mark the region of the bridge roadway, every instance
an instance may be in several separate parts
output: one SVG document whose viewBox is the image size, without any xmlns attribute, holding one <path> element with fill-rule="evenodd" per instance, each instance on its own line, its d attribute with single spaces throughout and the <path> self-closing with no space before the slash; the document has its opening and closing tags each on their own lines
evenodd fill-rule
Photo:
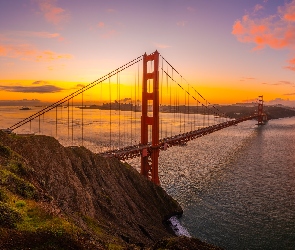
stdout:
<svg viewBox="0 0 295 250">
<path fill-rule="evenodd" d="M 136 157 L 140 157 L 143 151 L 146 150 L 149 156 L 152 152 L 153 148 L 158 148 L 161 150 L 166 150 L 168 147 L 186 145 L 187 142 L 193 140 L 197 138 L 214 132 L 223 129 L 237 124 L 248 120 L 257 119 L 259 114 L 249 116 L 221 123 L 207 127 L 188 132 L 169 137 L 164 138 L 160 140 L 158 146 L 153 146 L 149 143 L 145 145 L 140 144 L 129 146 L 122 148 L 108 151 L 98 154 L 106 158 L 116 157 L 120 160 L 124 160 L 131 159 Z"/>
</svg>

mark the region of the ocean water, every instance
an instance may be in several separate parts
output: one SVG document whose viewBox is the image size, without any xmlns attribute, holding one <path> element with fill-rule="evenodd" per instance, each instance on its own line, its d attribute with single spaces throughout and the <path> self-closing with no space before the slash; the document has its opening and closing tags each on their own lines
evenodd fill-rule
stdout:
<svg viewBox="0 0 295 250">
<path fill-rule="evenodd" d="M 197 139 L 181 147 L 174 147 L 160 153 L 159 166 L 159 174 L 162 187 L 182 205 L 184 213 L 180 219 L 180 226 L 174 217 L 171 222 L 180 233 L 198 238 L 226 249 L 295 249 L 295 117 L 276 120 L 271 120 L 264 126 L 257 127 L 254 121 L 247 121 Z M 94 152 L 101 152 L 105 150 L 138 143 L 140 130 L 140 113 L 112 111 L 109 117 L 110 111 L 86 110 L 82 111 L 76 108 L 67 108 L 61 107 L 17 129 L 17 133 L 27 133 L 44 134 L 56 137 L 64 145 L 81 145 L 83 140 L 83 145 Z M 205 120 L 202 116 L 186 116 L 178 117 L 173 114 L 162 114 L 160 121 L 161 137 L 182 132 L 216 122 L 214 117 Z M 35 112 L 41 108 L 35 107 L 27 111 L 20 111 L 18 107 L 0 107 L 0 128 L 6 128 Z M 139 170 L 139 158 L 128 161 Z"/>
</svg>

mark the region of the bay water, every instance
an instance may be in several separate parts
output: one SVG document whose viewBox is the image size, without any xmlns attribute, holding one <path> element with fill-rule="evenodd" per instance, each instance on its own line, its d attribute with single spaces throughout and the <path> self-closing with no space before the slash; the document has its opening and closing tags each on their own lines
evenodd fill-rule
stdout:
<svg viewBox="0 0 295 250">
<path fill-rule="evenodd" d="M 255 121 L 247 121 L 200 138 L 190 142 L 185 146 L 176 146 L 160 152 L 159 171 L 161 186 L 174 198 L 180 203 L 184 211 L 183 216 L 179 219 L 182 226 L 187 234 L 226 249 L 295 249 L 295 118 L 285 118 L 277 120 L 271 120 L 266 125 L 258 127 Z M 80 145 L 83 136 L 83 145 L 96 153 L 111 148 L 139 143 L 140 114 L 121 111 L 120 118 L 118 112 L 113 111 L 111 121 L 109 117 L 110 111 L 83 110 L 83 135 L 81 135 L 81 110 L 75 109 L 61 108 L 42 118 L 17 129 L 17 133 L 27 133 L 44 134 L 56 137 L 64 146 L 75 145 Z M 190 121 L 189 125 L 184 126 L 171 114 L 163 114 L 161 120 L 163 136 L 183 132 L 201 126 L 204 121 L 201 116 L 196 122 L 188 116 L 186 122 Z M 18 107 L 0 107 L 0 128 L 6 128 L 35 112 L 41 108 L 33 108 L 27 111 L 20 111 Z M 128 161 L 139 170 L 139 159 L 135 159 Z M 121 136 L 113 145 L 108 144 L 109 139 L 115 140 Z M 131 127 L 124 123 L 130 120 L 135 121 Z"/>
</svg>

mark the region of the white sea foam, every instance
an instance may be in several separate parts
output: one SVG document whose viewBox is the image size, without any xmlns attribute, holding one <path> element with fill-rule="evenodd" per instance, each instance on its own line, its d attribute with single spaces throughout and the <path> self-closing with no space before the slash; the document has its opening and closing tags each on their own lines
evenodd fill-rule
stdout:
<svg viewBox="0 0 295 250">
<path fill-rule="evenodd" d="M 169 220 L 171 224 L 171 226 L 173 230 L 177 236 L 182 236 L 191 237 L 191 236 L 187 230 L 187 229 L 182 226 L 179 221 L 177 217 L 175 216 L 174 216 L 169 219 Z"/>
</svg>

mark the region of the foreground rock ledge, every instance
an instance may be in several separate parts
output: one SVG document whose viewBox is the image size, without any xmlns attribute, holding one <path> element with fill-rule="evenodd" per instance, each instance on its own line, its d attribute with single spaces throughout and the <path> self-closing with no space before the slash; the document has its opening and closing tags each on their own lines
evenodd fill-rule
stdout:
<svg viewBox="0 0 295 250">
<path fill-rule="evenodd" d="M 56 139 L 46 136 L 28 136 L 8 135 L 0 131 L 0 209 L 0 241 L 1 249 L 144 249 L 218 249 L 199 241 L 183 237 L 175 237 L 164 223 L 170 216 L 182 214 L 182 210 L 178 203 L 174 200 L 160 187 L 155 185 L 144 178 L 132 167 L 115 159 L 105 159 L 95 154 L 83 147 L 63 147 Z M 12 221 L 8 225 L 6 221 Z"/>
</svg>

